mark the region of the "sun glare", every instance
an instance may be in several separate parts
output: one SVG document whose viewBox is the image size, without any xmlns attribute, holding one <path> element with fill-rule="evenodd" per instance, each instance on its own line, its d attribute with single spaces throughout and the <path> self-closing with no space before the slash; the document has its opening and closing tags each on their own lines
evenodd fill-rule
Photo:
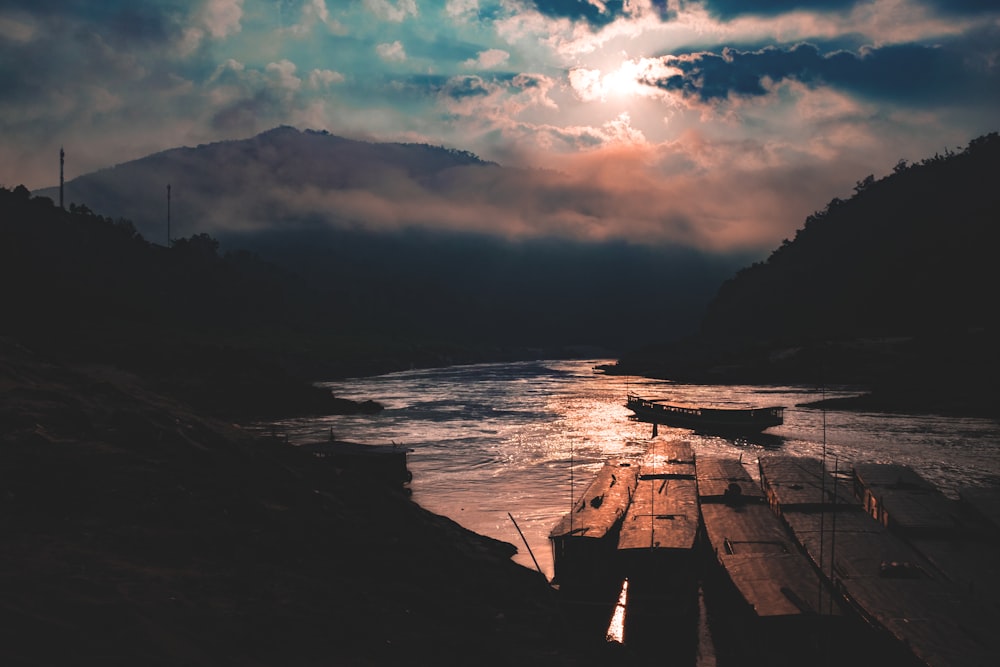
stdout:
<svg viewBox="0 0 1000 667">
<path fill-rule="evenodd" d="M 662 89 L 656 86 L 655 82 L 681 72 L 675 68 L 665 64 L 663 60 L 654 58 L 626 59 L 616 67 L 608 70 L 582 68 L 577 68 L 569 72 L 570 83 L 577 95 L 584 101 L 602 101 L 617 100 L 636 97 L 658 97 L 667 94 Z"/>
<path fill-rule="evenodd" d="M 622 588 L 606 634 L 606 640 L 613 643 L 624 644 L 625 620 L 627 601 L 628 581 L 627 577 L 623 582 Z"/>
</svg>

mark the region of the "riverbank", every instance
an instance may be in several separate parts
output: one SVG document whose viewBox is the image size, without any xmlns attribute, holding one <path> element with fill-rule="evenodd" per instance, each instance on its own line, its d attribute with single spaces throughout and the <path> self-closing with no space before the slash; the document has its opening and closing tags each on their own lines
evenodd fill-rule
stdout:
<svg viewBox="0 0 1000 667">
<path fill-rule="evenodd" d="M 55 365 L 6 340 L 0 342 L 0 522 L 5 537 L 0 548 L 0 577 L 5 591 L 0 616 L 7 637 L 0 647 L 0 662 L 9 665 L 94 664 L 192 665 L 433 664 L 469 660 L 482 664 L 579 665 L 595 663 L 595 655 L 568 632 L 555 594 L 542 576 L 510 561 L 514 546 L 469 532 L 448 519 L 423 510 L 403 492 L 380 488 L 283 444 L 255 439 L 235 425 L 205 416 L 151 388 L 145 379 L 110 367 Z"/>
<path fill-rule="evenodd" d="M 803 406 L 856 411 L 873 411 L 903 414 L 932 414 L 1000 420 L 1000 398 L 995 380 L 1000 362 L 990 331 L 978 329 L 915 337 L 852 338 L 837 340 L 822 340 L 792 345 L 772 341 L 744 345 L 693 338 L 629 353 L 616 363 L 601 367 L 604 372 L 616 375 L 633 375 L 693 384 L 723 385 L 730 384 L 827 386 L 856 388 L 859 396 Z"/>
</svg>

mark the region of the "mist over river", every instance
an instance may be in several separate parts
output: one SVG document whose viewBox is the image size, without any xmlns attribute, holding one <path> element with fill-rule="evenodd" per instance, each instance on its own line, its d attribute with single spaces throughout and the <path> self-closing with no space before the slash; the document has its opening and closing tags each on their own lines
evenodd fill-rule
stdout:
<svg viewBox="0 0 1000 667">
<path fill-rule="evenodd" d="M 748 441 L 698 435 L 686 430 L 660 427 L 660 436 L 681 435 L 689 439 L 698 455 L 740 456 L 754 476 L 756 458 L 774 453 L 821 457 L 825 448 L 830 469 L 862 462 L 907 463 L 954 498 L 962 486 L 1000 486 L 1000 423 L 983 419 L 820 410 L 794 406 L 821 399 L 858 394 L 850 389 L 813 386 L 690 385 L 633 377 L 616 377 L 593 371 L 603 360 L 482 364 L 407 371 L 321 384 L 342 398 L 379 401 L 386 410 L 373 414 L 286 420 L 259 427 L 287 435 L 292 444 L 328 439 L 331 429 L 337 439 L 370 444 L 395 444 L 413 449 L 408 458 L 413 499 L 430 511 L 449 517 L 470 530 L 515 544 L 519 551 L 514 560 L 534 569 L 534 563 L 508 514 L 515 518 L 546 577 L 553 577 L 548 533 L 608 457 L 640 457 L 651 434 L 651 425 L 632 421 L 624 404 L 628 391 L 650 399 L 668 398 L 673 402 L 715 407 L 785 406 L 784 424 Z"/>
</svg>

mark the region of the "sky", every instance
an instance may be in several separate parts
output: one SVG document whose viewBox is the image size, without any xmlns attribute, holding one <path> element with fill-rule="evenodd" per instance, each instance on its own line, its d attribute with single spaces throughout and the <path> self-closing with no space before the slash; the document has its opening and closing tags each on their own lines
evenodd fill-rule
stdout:
<svg viewBox="0 0 1000 667">
<path fill-rule="evenodd" d="M 977 136 L 1000 129 L 1000 0 L 143 0 L 0 0 L 0 186 L 38 188 L 58 184 L 58 149 L 66 147 L 66 179 L 171 148 L 249 137 L 282 124 L 364 140 L 424 143 L 465 150 L 505 166 L 559 174 L 561 194 L 579 192 L 604 205 L 576 204 L 572 216 L 561 216 L 558 230 L 546 228 L 546 188 L 519 204 L 518 234 L 616 238 L 655 243 L 677 239 L 719 252 L 774 247 L 834 197 L 847 197 L 866 175 L 885 176 L 901 160 L 915 161 L 962 147 Z"/>
</svg>

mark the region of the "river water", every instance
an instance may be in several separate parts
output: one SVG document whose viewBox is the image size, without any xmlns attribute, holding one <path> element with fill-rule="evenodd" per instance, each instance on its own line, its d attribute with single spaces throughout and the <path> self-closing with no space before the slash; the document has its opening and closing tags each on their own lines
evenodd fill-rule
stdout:
<svg viewBox="0 0 1000 667">
<path fill-rule="evenodd" d="M 449 517 L 470 530 L 514 544 L 519 551 L 514 560 L 531 569 L 537 565 L 549 579 L 553 573 L 548 534 L 608 457 L 640 457 L 653 430 L 649 424 L 631 421 L 624 405 L 628 391 L 650 399 L 668 398 L 677 403 L 719 407 L 784 406 L 785 423 L 749 441 L 694 435 L 690 431 L 660 427 L 660 435 L 681 434 L 691 441 L 697 454 L 740 456 L 753 474 L 757 457 L 773 453 L 820 457 L 826 452 L 829 467 L 843 469 L 860 462 L 896 462 L 911 465 L 953 498 L 963 486 L 1000 486 L 1000 424 L 992 420 L 821 410 L 795 407 L 803 402 L 857 394 L 849 389 L 813 386 L 686 385 L 634 377 L 608 376 L 593 369 L 606 360 L 482 364 L 407 371 L 321 384 L 342 398 L 380 401 L 386 409 L 376 414 L 288 420 L 261 426 L 286 435 L 292 444 L 328 439 L 331 429 L 336 439 L 371 444 L 396 444 L 413 450 L 408 456 L 413 499 L 428 510 Z"/>
</svg>

